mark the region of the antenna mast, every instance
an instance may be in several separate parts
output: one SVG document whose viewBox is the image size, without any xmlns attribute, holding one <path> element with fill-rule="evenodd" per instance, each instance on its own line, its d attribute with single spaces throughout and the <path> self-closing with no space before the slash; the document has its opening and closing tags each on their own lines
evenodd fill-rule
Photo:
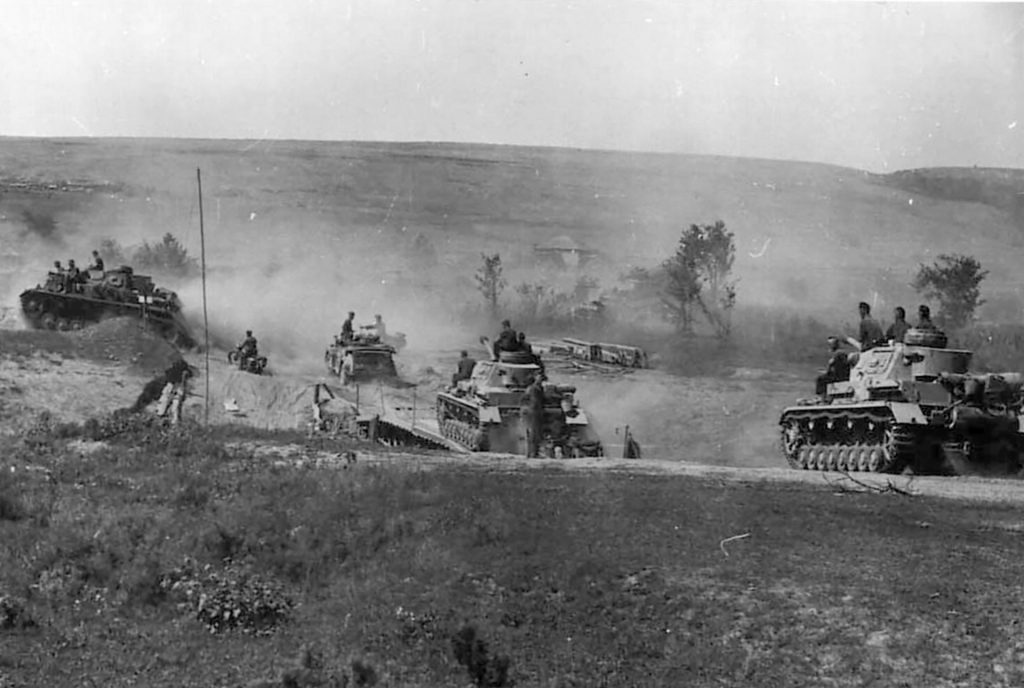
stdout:
<svg viewBox="0 0 1024 688">
<path fill-rule="evenodd" d="M 201 176 L 200 169 L 197 167 L 197 180 L 199 203 L 199 211 L 201 251 L 202 296 L 203 300 L 204 330 L 205 370 L 204 424 L 209 425 L 210 383 L 209 366 L 210 360 L 206 284 L 205 241 L 202 198 Z"/>
</svg>

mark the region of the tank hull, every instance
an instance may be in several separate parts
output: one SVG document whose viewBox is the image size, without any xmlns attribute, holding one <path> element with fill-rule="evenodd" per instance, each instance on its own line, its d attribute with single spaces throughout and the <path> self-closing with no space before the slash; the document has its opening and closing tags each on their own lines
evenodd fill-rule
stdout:
<svg viewBox="0 0 1024 688">
<path fill-rule="evenodd" d="M 877 401 L 857 404 L 825 404 L 790 407 L 784 410 L 779 421 L 781 450 L 790 466 L 794 469 L 828 471 L 861 471 L 896 474 L 909 470 L 916 474 L 961 475 L 969 474 L 1010 475 L 1020 471 L 1023 446 L 1017 417 L 990 413 L 970 413 L 966 419 L 950 414 L 948 406 Z"/>
<path fill-rule="evenodd" d="M 483 451 L 524 455 L 528 454 L 527 421 L 519 407 L 489 405 L 476 398 L 468 398 L 442 392 L 437 397 L 437 417 L 440 433 L 446 439 L 474 452 Z M 538 453 L 541 458 L 572 458 L 604 456 L 603 446 L 583 415 L 577 416 L 579 422 L 566 421 L 560 408 L 545 407 Z"/>
<path fill-rule="evenodd" d="M 113 317 L 133 316 L 150 324 L 163 336 L 176 345 L 185 348 L 195 347 L 197 343 L 180 313 L 137 301 L 111 301 L 78 294 L 60 293 L 37 288 L 26 290 L 20 294 L 21 307 L 26 323 L 34 329 L 48 329 L 64 331 L 81 329 Z"/>
<path fill-rule="evenodd" d="M 343 383 L 356 382 L 366 382 L 376 380 L 392 380 L 398 378 L 398 372 L 393 357 L 395 349 L 389 345 L 369 346 L 351 346 L 332 344 L 325 352 L 324 359 L 326 368 L 330 374 L 338 377 Z M 352 362 L 350 366 L 345 366 L 345 358 L 350 355 Z"/>
</svg>

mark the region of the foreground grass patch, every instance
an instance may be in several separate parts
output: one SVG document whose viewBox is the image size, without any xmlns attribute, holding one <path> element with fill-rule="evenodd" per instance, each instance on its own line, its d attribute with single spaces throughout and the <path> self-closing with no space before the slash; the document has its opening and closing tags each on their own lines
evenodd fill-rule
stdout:
<svg viewBox="0 0 1024 688">
<path fill-rule="evenodd" d="M 1009 509 L 800 487 L 728 485 L 682 478 L 546 473 L 503 474 L 358 466 L 335 470 L 260 461 L 225 449 L 215 435 L 152 442 L 100 444 L 83 453 L 65 439 L 8 452 L 0 469 L 0 594 L 25 622 L 0 629 L 0 676 L 5 685 L 103 685 L 194 686 L 281 685 L 308 674 L 308 684 L 419 686 L 868 685 L 1022 685 L 1024 678 L 1017 628 L 1024 607 L 1021 520 Z"/>
</svg>

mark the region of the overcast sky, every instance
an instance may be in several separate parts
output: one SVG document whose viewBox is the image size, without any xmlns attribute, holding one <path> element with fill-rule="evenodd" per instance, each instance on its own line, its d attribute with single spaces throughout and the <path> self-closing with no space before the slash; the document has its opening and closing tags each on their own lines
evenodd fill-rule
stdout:
<svg viewBox="0 0 1024 688">
<path fill-rule="evenodd" d="M 484 142 L 712 154 L 828 162 L 876 171 L 935 165 L 1024 166 L 1024 3 L 708 2 L 697 0 L 14 0 L 5 0 L 0 30 L 0 134 L 31 136 L 115 136 Z"/>
</svg>

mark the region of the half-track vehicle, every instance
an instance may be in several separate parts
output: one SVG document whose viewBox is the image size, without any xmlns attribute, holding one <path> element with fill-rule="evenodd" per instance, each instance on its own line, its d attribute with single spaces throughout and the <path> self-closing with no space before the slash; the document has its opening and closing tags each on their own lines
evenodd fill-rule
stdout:
<svg viewBox="0 0 1024 688">
<path fill-rule="evenodd" d="M 526 390 L 542 371 L 528 353 L 501 351 L 498 360 L 479 361 L 475 364 L 470 379 L 458 381 L 449 389 L 438 394 L 436 405 L 438 425 L 442 436 L 472 451 L 485 451 L 523 454 L 526 449 L 526 428 L 521 415 L 521 404 Z M 540 451 L 541 456 L 553 458 L 573 458 L 604 455 L 603 447 L 575 397 L 576 387 L 543 382 L 544 402 L 543 430 Z"/>
<path fill-rule="evenodd" d="M 853 358 L 849 378 L 828 384 L 822 398 L 806 400 L 784 410 L 780 418 L 782 451 L 791 467 L 799 469 L 900 473 L 909 467 L 914 473 L 953 474 L 1012 474 L 1021 470 L 1024 453 L 1022 414 L 1024 378 L 1018 373 L 982 374 L 968 372 L 972 351 L 946 348 L 947 338 L 941 331 L 910 329 L 901 343 L 892 343 L 847 355 Z"/>
<path fill-rule="evenodd" d="M 71 281 L 66 275 L 50 271 L 44 283 L 22 292 L 20 296 L 21 307 L 26 321 L 33 328 L 65 331 L 79 329 L 110 317 L 136 316 L 154 326 L 160 334 L 178 346 L 185 348 L 195 347 L 196 342 L 183 316 L 181 304 L 176 294 L 172 291 L 155 286 L 150 276 L 138 274 L 128 265 L 105 271 L 86 271 L 78 281 Z"/>
<path fill-rule="evenodd" d="M 382 379 L 393 379 L 399 377 L 393 356 L 397 353 L 394 347 L 382 342 L 377 334 L 363 330 L 347 341 L 335 334 L 333 343 L 325 350 L 324 358 L 327 369 L 333 375 L 337 376 L 343 384 Z"/>
</svg>

